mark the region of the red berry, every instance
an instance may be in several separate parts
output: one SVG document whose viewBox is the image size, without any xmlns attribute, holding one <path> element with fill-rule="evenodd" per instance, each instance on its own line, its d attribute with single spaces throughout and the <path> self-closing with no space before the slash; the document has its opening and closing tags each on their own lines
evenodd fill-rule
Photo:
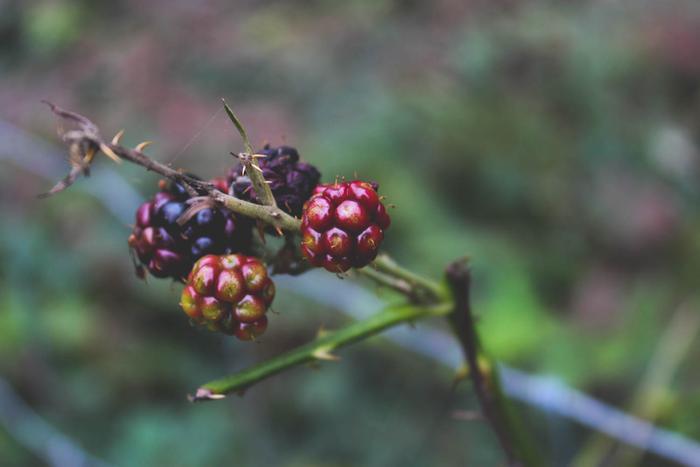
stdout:
<svg viewBox="0 0 700 467">
<path fill-rule="evenodd" d="M 379 227 L 385 230 L 390 226 L 391 222 L 390 218 L 386 210 L 385 206 L 381 203 L 379 203 L 376 209 L 375 216 L 376 223 L 380 226 Z"/>
<path fill-rule="evenodd" d="M 337 205 L 343 201 L 343 200 L 348 199 L 348 183 L 336 183 L 327 186 L 323 192 L 324 197 L 330 201 L 333 205 Z"/>
<path fill-rule="evenodd" d="M 379 198 L 376 192 L 370 184 L 366 182 L 356 181 L 350 183 L 350 190 L 356 200 L 360 202 L 363 206 L 371 212 L 376 210 L 379 203 Z"/>
<path fill-rule="evenodd" d="M 258 337 L 264 333 L 267 327 L 268 321 L 266 316 L 262 316 L 261 318 L 256 321 L 249 323 L 239 322 L 237 328 L 234 328 L 233 332 L 236 337 L 241 340 L 253 340 Z"/>
<path fill-rule="evenodd" d="M 241 273 L 237 270 L 222 269 L 219 273 L 216 286 L 215 296 L 220 300 L 232 303 L 235 303 L 242 299 L 246 290 L 244 281 Z"/>
<path fill-rule="evenodd" d="M 190 273 L 181 297 L 180 304 L 184 312 L 196 323 L 205 325 L 209 329 L 234 335 L 243 340 L 250 340 L 260 335 L 265 331 L 267 324 L 265 314 L 275 296 L 275 287 L 264 266 L 258 259 L 241 255 L 207 255 L 198 260 Z"/>
<path fill-rule="evenodd" d="M 345 272 L 350 269 L 353 265 L 349 257 L 337 257 L 327 254 L 323 261 L 323 267 L 327 270 L 331 272 L 337 273 L 341 273 Z"/>
<path fill-rule="evenodd" d="M 234 310 L 234 315 L 237 320 L 243 322 L 252 322 L 257 320 L 263 316 L 267 309 L 267 305 L 263 299 L 252 295 L 246 295 L 239 301 Z"/>
<path fill-rule="evenodd" d="M 194 289 L 190 286 L 186 286 L 183 291 L 181 296 L 180 305 L 185 313 L 192 319 L 198 322 L 202 319 L 202 315 L 197 300 L 198 295 Z"/>
<path fill-rule="evenodd" d="M 324 247 L 322 239 L 322 234 L 310 227 L 305 227 L 307 228 L 302 228 L 302 248 L 306 248 L 310 251 L 313 256 L 325 253 Z"/>
<path fill-rule="evenodd" d="M 347 271 L 351 267 L 362 267 L 375 259 L 384 236 L 384 231 L 390 224 L 390 219 L 372 184 L 360 181 L 354 181 L 318 186 L 314 190 L 314 195 L 305 206 L 302 218 L 301 251 L 308 261 L 315 266 L 321 266 L 332 272 L 338 273 Z"/>
<path fill-rule="evenodd" d="M 241 268 L 241 272 L 243 276 L 247 290 L 252 293 L 257 293 L 261 291 L 266 282 L 267 276 L 267 271 L 264 265 L 257 260 L 253 260 L 245 264 Z"/>
<path fill-rule="evenodd" d="M 344 200 L 336 207 L 335 214 L 335 223 L 340 227 L 351 232 L 358 232 L 363 230 L 369 225 L 369 216 L 367 211 L 359 202 L 352 200 Z"/>
<path fill-rule="evenodd" d="M 372 261 L 377 255 L 379 246 L 383 239 L 383 231 L 375 224 L 371 225 L 358 236 L 357 243 L 356 252 L 359 257 L 368 261 Z"/>
<path fill-rule="evenodd" d="M 353 245 L 353 240 L 344 230 L 334 227 L 327 231 L 323 235 L 323 245 L 326 251 L 330 254 L 337 257 L 347 256 L 352 253 Z"/>
<path fill-rule="evenodd" d="M 192 278 L 189 282 L 194 288 L 197 293 L 201 295 L 209 295 L 213 294 L 217 277 L 217 271 L 214 265 L 209 264 L 205 264 L 192 271 Z"/>
<path fill-rule="evenodd" d="M 312 227 L 317 230 L 324 230 L 330 227 L 333 221 L 332 206 L 330 201 L 324 197 L 320 196 L 318 197 L 313 197 L 306 203 L 304 213 L 308 223 Z"/>
</svg>

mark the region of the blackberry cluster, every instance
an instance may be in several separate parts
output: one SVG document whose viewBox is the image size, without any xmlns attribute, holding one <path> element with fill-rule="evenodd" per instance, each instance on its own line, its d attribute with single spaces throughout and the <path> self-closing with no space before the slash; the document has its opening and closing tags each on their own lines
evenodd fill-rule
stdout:
<svg viewBox="0 0 700 467">
<path fill-rule="evenodd" d="M 183 310 L 195 323 L 205 325 L 211 330 L 235 336 L 241 340 L 251 340 L 265 332 L 267 325 L 267 319 L 265 315 L 275 296 L 275 287 L 268 275 L 265 266 L 257 258 L 240 255 L 207 255 L 197 261 L 188 277 L 186 284 L 181 296 L 180 304 Z"/>
<path fill-rule="evenodd" d="M 376 258 L 379 247 L 384 237 L 384 232 L 390 225 L 390 218 L 376 192 L 376 185 L 361 181 L 319 185 L 314 191 L 314 195 L 304 204 L 301 229 L 302 236 L 301 249 L 303 254 L 309 262 L 315 266 L 321 266 L 331 272 L 339 273 L 344 272 L 352 267 L 361 268 Z"/>
<path fill-rule="evenodd" d="M 153 276 L 161 278 L 168 277 L 178 280 L 184 280 L 196 260 L 207 254 L 217 254 L 248 251 L 252 236 L 252 223 L 249 219 L 235 215 L 230 211 L 213 207 L 207 207 L 196 212 L 188 221 L 181 225 L 177 222 L 189 206 L 187 202 L 189 196 L 181 185 L 171 182 L 161 181 L 160 191 L 150 200 L 142 204 L 136 212 L 136 223 L 128 240 L 129 245 L 135 253 L 139 263 L 139 268 L 146 268 Z"/>
<path fill-rule="evenodd" d="M 320 181 L 320 173 L 313 165 L 300 161 L 299 153 L 295 148 L 287 146 L 271 147 L 267 145 L 257 153 L 267 156 L 257 160 L 265 179 L 268 183 L 279 207 L 289 214 L 297 217 L 301 215 L 303 204 L 312 194 L 314 189 Z M 239 163 L 231 169 L 228 175 L 228 182 L 231 187 L 231 194 L 246 201 L 259 202 L 249 177 L 243 175 L 243 164 Z"/>
</svg>

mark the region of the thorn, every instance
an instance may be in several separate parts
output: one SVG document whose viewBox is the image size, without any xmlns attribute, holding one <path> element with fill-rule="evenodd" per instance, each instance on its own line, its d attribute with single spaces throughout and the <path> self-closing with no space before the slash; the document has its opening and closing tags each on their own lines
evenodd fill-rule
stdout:
<svg viewBox="0 0 700 467">
<path fill-rule="evenodd" d="M 254 154 L 250 156 L 255 159 L 258 158 L 265 158 L 269 156 L 262 154 Z"/>
<path fill-rule="evenodd" d="M 326 330 L 324 325 L 322 323 L 317 332 L 317 338 L 321 338 L 324 337 L 330 333 L 328 330 Z"/>
<path fill-rule="evenodd" d="M 322 347 L 315 350 L 311 355 L 318 360 L 335 361 L 339 361 L 341 358 L 331 353 L 332 348 Z"/>
<path fill-rule="evenodd" d="M 135 150 L 139 152 L 143 152 L 144 149 L 149 146 L 154 142 L 151 141 L 146 141 L 139 143 L 135 148 Z"/>
<path fill-rule="evenodd" d="M 121 164 L 121 158 L 107 145 L 103 143 L 100 143 L 100 148 L 102 151 L 104 153 L 116 163 Z"/>
<path fill-rule="evenodd" d="M 252 168 L 256 170 L 262 174 L 263 172 L 263 171 L 260 167 L 255 164 L 251 164 L 253 163 L 249 164 Z"/>
<path fill-rule="evenodd" d="M 114 136 L 111 141 L 111 144 L 114 145 L 118 145 L 123 135 L 125 130 L 123 129 L 116 134 Z"/>
<path fill-rule="evenodd" d="M 224 399 L 227 395 L 214 393 L 210 390 L 205 388 L 198 388 L 194 396 L 188 395 L 188 399 L 192 402 L 196 402 L 210 400 L 217 400 Z"/>
<path fill-rule="evenodd" d="M 392 209 L 397 208 L 397 205 L 392 203 L 388 204 L 387 203 L 387 207 L 391 208 Z"/>
<path fill-rule="evenodd" d="M 282 237 L 284 234 L 281 228 L 276 226 L 275 229 L 275 230 L 278 235 L 278 236 Z"/>
</svg>

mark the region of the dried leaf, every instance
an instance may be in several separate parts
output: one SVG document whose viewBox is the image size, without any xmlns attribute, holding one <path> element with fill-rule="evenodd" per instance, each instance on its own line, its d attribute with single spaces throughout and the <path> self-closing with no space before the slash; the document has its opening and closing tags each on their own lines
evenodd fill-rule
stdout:
<svg viewBox="0 0 700 467">
<path fill-rule="evenodd" d="M 233 111 L 222 97 L 222 102 L 224 106 L 225 110 L 227 114 L 239 133 L 243 140 L 244 146 L 248 154 L 253 154 L 253 148 L 249 140 L 248 136 L 244 127 L 238 118 Z"/>
</svg>

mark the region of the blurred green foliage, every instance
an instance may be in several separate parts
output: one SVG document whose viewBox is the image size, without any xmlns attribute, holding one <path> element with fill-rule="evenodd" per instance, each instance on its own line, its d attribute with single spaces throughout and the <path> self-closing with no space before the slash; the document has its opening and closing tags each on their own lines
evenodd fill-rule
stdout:
<svg viewBox="0 0 700 467">
<path fill-rule="evenodd" d="M 533 372 L 552 374 L 623 408 L 633 394 L 665 324 L 680 304 L 695 299 L 700 260 L 698 190 L 700 87 L 700 10 L 694 2 L 673 1 L 663 7 L 645 2 L 540 1 L 522 2 L 397 1 L 303 2 L 109 2 L 0 0 L 0 118 L 53 143 L 55 122 L 37 100 L 45 97 L 90 116 L 108 133 L 126 127 L 127 143 L 155 139 L 154 156 L 205 176 L 220 174 L 231 164 L 228 154 L 241 144 L 219 107 L 218 97 L 226 96 L 247 126 L 253 142 L 292 143 L 331 180 L 337 175 L 375 179 L 396 207 L 386 249 L 411 268 L 438 277 L 447 261 L 468 254 L 474 266 L 476 307 L 485 346 L 495 357 Z M 53 182 L 0 159 L 0 372 L 40 414 L 97 456 L 116 465 L 317 465 L 495 465 L 502 457 L 486 425 L 451 418 L 452 411 L 475 407 L 466 384 L 451 392 L 451 371 L 405 353 L 379 339 L 344 352 L 342 364 L 284 374 L 237 398 L 214 404 L 187 405 L 183 396 L 200 383 L 278 353 L 311 338 L 319 326 L 336 327 L 348 319 L 288 289 L 280 293 L 268 335 L 260 345 L 245 345 L 192 329 L 177 308 L 178 286 L 150 280 L 145 285 L 133 276 L 126 248 L 127 228 L 92 197 L 74 189 L 41 203 L 33 198 Z M 679 369 L 660 423 L 697 439 L 700 372 L 689 362 Z M 567 463 L 588 435 L 568 422 L 526 412 L 554 465 Z M 0 429 L 0 457 L 15 465 L 39 462 Z M 155 190 L 155 178 L 136 168 L 117 168 L 135 189 L 147 196 Z M 115 170 L 101 161 L 94 171 Z M 696 344 L 685 362 L 700 355 Z"/>
</svg>

